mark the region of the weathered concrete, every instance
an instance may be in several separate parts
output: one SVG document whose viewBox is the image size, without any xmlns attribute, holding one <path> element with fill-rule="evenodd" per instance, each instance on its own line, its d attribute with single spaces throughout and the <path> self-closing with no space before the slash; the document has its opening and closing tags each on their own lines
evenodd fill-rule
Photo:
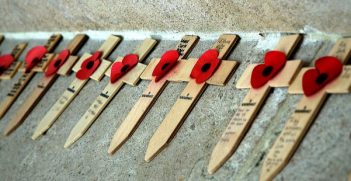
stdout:
<svg viewBox="0 0 351 181">
<path fill-rule="evenodd" d="M 0 136 L 0 170 L 1 180 L 159 180 L 177 180 L 181 179 L 194 180 L 257 180 L 261 164 L 262 157 L 270 147 L 288 117 L 292 112 L 300 95 L 288 95 L 286 89 L 275 89 L 269 97 L 254 123 L 237 151 L 225 165 L 213 177 L 207 174 L 207 164 L 213 148 L 248 90 L 237 90 L 234 85 L 248 64 L 260 61 L 265 51 L 274 47 L 278 37 L 269 35 L 258 39 L 242 39 L 229 58 L 237 60 L 241 63 L 226 87 L 209 86 L 187 119 L 170 145 L 151 162 L 147 164 L 143 159 L 148 141 L 171 107 L 186 84 L 182 83 L 170 83 L 134 134 L 118 152 L 112 156 L 107 155 L 107 149 L 112 137 L 116 130 L 148 84 L 148 81 L 142 81 L 135 87 L 125 85 L 84 136 L 69 149 L 64 149 L 63 145 L 72 128 L 87 109 L 95 98 L 108 82 L 107 76 L 100 82 L 90 81 L 44 137 L 36 141 L 31 140 L 31 136 L 38 123 L 74 78 L 74 75 L 58 79 L 32 112 L 24 123 L 9 137 Z M 350 127 L 351 107 L 349 103 L 351 99 L 351 95 L 334 95 L 330 97 L 288 166 L 279 175 L 275 180 L 346 180 L 348 174 L 351 170 Z M 307 65 L 315 58 L 326 54 L 333 45 L 334 40 L 317 40 L 307 37 L 304 41 L 294 57 L 302 59 Z M 3 130 L 15 111 L 28 95 L 42 75 L 37 74 L 4 118 L 0 120 L 0 130 Z M 111 60 L 131 52 L 140 41 L 124 41 L 112 55 Z M 161 41 L 147 61 L 152 57 L 159 57 L 164 51 L 174 47 L 177 42 L 173 41 Z M 212 45 L 214 41 L 201 41 L 189 57 L 198 57 L 201 53 Z M 0 101 L 4 99 L 14 81 L 0 81 Z M 8 52 L 18 40 L 7 40 L 0 47 L 0 52 Z M 101 43 L 91 40 L 80 53 L 91 51 L 95 50 Z M 45 40 L 30 41 L 30 46 L 45 42 Z M 57 49 L 63 50 L 66 42 Z"/>
<path fill-rule="evenodd" d="M 278 0 L 265 0 L 255 1 L 237 0 L 233 1 L 221 0 L 210 1 L 190 0 L 165 1 L 145 0 L 125 0 L 115 1 L 111 0 L 97 1 L 93 0 L 85 1 L 79 1 L 63 0 L 59 1 L 51 0 L 2 0 L 0 3 L 0 32 L 4 32 L 51 31 L 68 31 L 101 30 L 115 31 L 128 30 L 169 31 L 219 32 L 228 31 L 248 31 L 252 32 L 281 31 L 303 32 L 316 31 L 350 35 L 351 29 L 351 10 L 350 12 L 351 4 L 349 0 L 328 1 L 324 0 L 313 1 L 307 0 L 294 1 Z"/>
</svg>

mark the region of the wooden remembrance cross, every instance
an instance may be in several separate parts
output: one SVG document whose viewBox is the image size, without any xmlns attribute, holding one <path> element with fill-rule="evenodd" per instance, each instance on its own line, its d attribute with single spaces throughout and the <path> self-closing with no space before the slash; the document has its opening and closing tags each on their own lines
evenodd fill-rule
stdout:
<svg viewBox="0 0 351 181">
<path fill-rule="evenodd" d="M 45 93 L 59 76 L 59 74 L 66 76 L 70 73 L 71 69 L 78 59 L 76 55 L 80 49 L 88 39 L 88 36 L 84 34 L 79 34 L 74 37 L 69 44 L 68 47 L 59 54 L 56 55 L 54 59 L 50 62 L 46 71 L 45 74 L 36 87 L 25 101 L 21 105 L 19 109 L 17 110 L 5 129 L 5 135 L 9 135 L 12 132 L 19 126 L 20 126 L 31 111 L 39 101 L 45 94 Z"/>
<path fill-rule="evenodd" d="M 109 57 L 109 56 L 117 46 L 122 39 L 118 36 L 111 35 L 108 38 L 93 55 L 87 53 L 83 54 L 73 68 L 76 73 L 76 77 L 54 105 L 51 108 L 44 117 L 39 123 L 33 135 L 32 134 L 32 139 L 36 139 L 50 128 L 58 118 L 73 100 L 88 81 L 90 78 L 94 80 L 99 81 L 103 78 L 105 72 L 108 68 L 110 66 L 111 62 L 105 59 Z"/>
<path fill-rule="evenodd" d="M 146 65 L 137 62 L 143 62 L 146 58 L 149 53 L 153 50 L 157 43 L 157 41 L 153 39 L 145 39 L 141 44 L 134 52 L 133 54 L 126 55 L 124 58 L 122 57 L 117 58 L 116 62 L 105 72 L 105 75 L 110 77 L 112 79 L 105 88 L 96 99 L 90 107 L 81 118 L 74 127 L 71 132 L 64 146 L 66 149 L 75 142 L 84 135 L 84 134 L 94 122 L 113 98 L 119 91 L 125 83 L 134 86 L 136 85 L 140 78 L 141 73 L 145 70 Z M 116 74 L 119 70 L 124 74 L 115 80 L 111 75 L 113 70 Z"/>
<path fill-rule="evenodd" d="M 220 37 L 211 49 L 206 51 L 199 59 L 192 59 L 188 60 L 181 71 L 176 75 L 182 77 L 178 80 L 187 80 L 189 82 L 165 118 L 152 137 L 148 145 L 145 156 L 145 161 L 149 162 L 170 142 L 198 100 L 209 84 L 224 86 L 232 74 L 237 64 L 237 61 L 221 61 L 221 59 L 225 59 L 231 51 L 239 38 L 237 35 L 225 34 L 220 36 Z"/>
<path fill-rule="evenodd" d="M 218 170 L 231 156 L 235 151 L 251 125 L 258 112 L 263 105 L 263 103 L 267 98 L 272 87 L 288 87 L 302 65 L 300 60 L 290 61 L 286 61 L 302 38 L 302 35 L 291 35 L 282 37 L 275 48 L 275 50 L 280 52 L 271 51 L 267 53 L 265 57 L 265 64 L 252 64 L 248 66 L 239 80 L 236 86 L 238 88 L 250 88 L 241 105 L 237 110 L 219 141 L 215 147 L 210 158 L 208 167 L 208 171 L 211 175 Z M 265 82 L 262 83 L 259 88 L 253 88 L 250 82 L 251 76 L 255 75 L 253 71 L 254 67 L 259 72 L 258 76 L 263 76 L 267 77 Z M 269 53 L 278 53 L 282 57 L 279 61 L 275 54 L 271 59 Z M 280 67 L 269 62 L 277 63 L 281 61 Z M 273 74 L 274 71 L 276 74 L 269 78 L 269 74 Z M 264 68 L 259 70 L 259 66 Z"/>
<path fill-rule="evenodd" d="M 12 56 L 14 61 L 13 61 L 9 67 L 4 69 L 4 71 L 0 64 L 0 80 L 8 80 L 13 78 L 22 64 L 22 61 L 19 61 L 19 58 L 22 53 L 27 46 L 27 43 L 20 43 L 15 46 L 10 55 Z M 6 53 L 5 55 L 2 56 L 6 56 Z"/>
<path fill-rule="evenodd" d="M 35 59 L 33 66 L 29 70 L 25 70 L 27 66 L 27 62 L 23 63 L 21 68 L 18 70 L 23 72 L 23 73 L 19 79 L 13 86 L 10 92 L 5 99 L 0 105 L 0 118 L 2 118 L 24 89 L 36 72 L 43 72 L 51 59 L 53 58 L 53 54 L 48 54 L 53 51 L 62 39 L 62 35 L 58 34 L 56 35 L 52 35 L 44 46 L 46 50 L 46 54 L 41 59 L 39 58 L 34 57 Z M 27 55 L 33 50 L 38 47 L 35 47 L 28 51 Z"/>
<path fill-rule="evenodd" d="M 174 65 L 173 69 L 170 64 L 165 63 L 164 65 L 170 67 L 165 73 L 165 76 L 160 79 L 156 81 L 156 78 L 151 75 L 156 66 L 160 62 L 160 58 L 155 58 L 150 62 L 141 76 L 142 79 L 151 81 L 146 90 L 145 90 L 140 98 L 130 111 L 127 116 L 118 129 L 113 138 L 108 151 L 109 154 L 113 154 L 116 150 L 122 146 L 125 141 L 129 138 L 151 108 L 167 85 L 169 81 L 177 81 L 174 76 L 179 68 L 179 63 Z M 193 35 L 185 35 L 178 44 L 175 49 L 178 53 L 178 60 L 186 58 L 190 53 L 198 41 L 200 37 Z M 173 50 L 169 50 L 165 54 L 172 51 Z M 164 69 L 165 67 L 161 67 Z"/>
<path fill-rule="evenodd" d="M 333 94 L 350 93 L 351 85 L 351 66 L 347 65 L 341 66 L 350 58 L 351 48 L 351 38 L 347 38 L 338 40 L 330 52 L 328 56 L 337 58 L 336 60 L 341 64 L 340 69 L 340 74 L 333 80 L 325 85 L 317 92 L 311 95 L 304 95 L 300 101 L 299 101 L 293 114 L 287 121 L 282 131 L 269 151 L 263 163 L 261 171 L 260 180 L 272 180 L 285 166 L 293 155 L 313 121 L 322 107 L 323 104 L 326 100 L 328 94 Z M 317 69 L 311 68 L 303 68 L 289 88 L 289 93 L 298 94 L 304 93 L 302 83 L 305 78 L 307 71 L 314 71 Z M 324 75 L 331 75 L 330 73 L 326 74 L 320 72 L 312 84 L 320 84 L 328 78 Z M 330 64 L 329 60 L 325 67 L 320 69 L 319 71 L 323 71 L 326 67 L 330 70 L 335 68 L 336 66 Z M 319 58 L 315 63 L 316 67 L 320 65 Z"/>
</svg>

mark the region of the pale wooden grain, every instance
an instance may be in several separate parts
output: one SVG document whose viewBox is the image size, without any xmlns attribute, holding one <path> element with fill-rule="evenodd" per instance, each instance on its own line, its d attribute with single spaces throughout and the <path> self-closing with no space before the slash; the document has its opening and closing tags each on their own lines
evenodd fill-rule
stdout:
<svg viewBox="0 0 351 181">
<path fill-rule="evenodd" d="M 194 79 L 191 79 L 167 115 L 151 138 L 146 151 L 145 156 L 145 161 L 149 162 L 160 152 L 165 148 L 172 139 L 198 100 L 208 85 L 208 82 L 197 84 Z M 219 59 L 224 59 L 230 52 L 236 43 L 239 38 L 237 35 L 233 35 L 225 34 L 226 35 L 221 35 L 217 41 L 212 48 L 219 50 Z M 220 67 L 217 69 L 212 81 L 216 82 L 216 85 L 224 85 L 227 80 L 234 70 L 235 64 L 228 69 L 225 67 Z M 189 67 L 184 67 L 187 73 L 181 72 L 176 75 L 182 76 L 186 73 L 189 78 Z M 224 82 L 218 82 L 218 80 L 222 80 Z"/>
<path fill-rule="evenodd" d="M 263 162 L 263 164 L 261 169 L 260 180 L 271 180 L 287 165 L 305 136 L 309 128 L 313 122 L 326 99 L 328 93 L 349 93 L 350 91 L 351 73 L 350 66 L 344 66 L 342 74 L 335 80 L 315 94 L 309 97 L 305 96 L 299 101 L 293 114 L 287 121 L 282 131 L 269 151 Z M 351 50 L 351 37 L 346 39 L 339 39 L 334 46 L 328 55 L 338 57 L 343 64 L 350 58 Z M 305 72 L 310 68 L 304 68 L 294 81 L 288 93 L 303 93 L 302 88 L 302 77 L 304 72 Z"/>
<path fill-rule="evenodd" d="M 47 48 L 47 52 L 39 64 L 34 67 L 30 72 L 23 72 L 21 76 L 16 82 L 13 86 L 10 92 L 3 102 L 0 105 L 0 118 L 2 118 L 10 108 L 23 90 L 30 81 L 37 71 L 41 71 L 45 70 L 42 68 L 47 63 L 41 63 L 44 62 L 48 62 L 53 58 L 53 54 L 50 54 L 54 49 L 60 42 L 62 38 L 62 35 L 58 34 L 53 34 L 48 40 L 44 46 Z M 21 65 L 24 66 L 25 63 Z"/>
<path fill-rule="evenodd" d="M 14 48 L 11 53 L 13 56 L 15 61 L 11 64 L 11 66 L 0 75 L 0 79 L 3 80 L 7 80 L 12 79 L 17 72 L 21 65 L 22 65 L 22 61 L 20 61 L 18 60 L 20 56 L 23 52 L 26 47 L 27 47 L 27 43 L 18 43 Z"/>
<path fill-rule="evenodd" d="M 211 174 L 215 173 L 231 156 L 239 146 L 244 137 L 249 129 L 267 97 L 272 87 L 287 87 L 297 73 L 301 66 L 302 62 L 298 60 L 296 61 L 288 61 L 282 70 L 272 79 L 266 83 L 263 87 L 256 89 L 251 88 L 251 78 L 252 71 L 257 64 L 249 65 L 242 75 L 237 84 L 237 88 L 250 88 L 249 92 L 245 97 L 242 104 L 239 106 L 226 129 L 222 135 L 219 141 L 214 148 L 211 155 L 208 167 L 208 172 Z M 284 52 L 289 58 L 289 56 L 301 39 L 301 35 L 289 35 L 281 38 L 275 48 L 277 50 Z"/>
<path fill-rule="evenodd" d="M 68 88 L 65 91 L 58 100 L 44 117 L 39 123 L 37 127 L 32 136 L 32 139 L 36 139 L 51 127 L 58 118 L 74 99 L 87 82 L 88 82 L 89 78 L 85 80 L 81 80 L 77 78 L 75 78 Z M 91 79 L 95 80 L 100 81 L 103 76 L 105 71 L 107 70 L 111 63 L 110 61 L 104 59 L 108 57 L 120 42 L 121 38 L 118 36 L 111 35 L 104 42 L 97 51 L 102 51 L 101 59 L 102 59 L 101 63 L 97 69 L 90 77 Z M 85 53 L 76 63 L 72 70 L 76 72 L 80 70 L 81 65 L 91 54 Z"/>
<path fill-rule="evenodd" d="M 138 63 L 135 67 L 128 72 L 116 82 L 114 83 L 109 82 L 108 84 L 85 113 L 73 128 L 64 145 L 65 148 L 67 148 L 77 141 L 81 137 L 84 135 L 84 134 L 95 121 L 101 113 L 118 92 L 124 84 L 124 83 L 128 83 L 130 85 L 135 86 L 138 81 L 140 76 L 146 67 L 147 66 L 141 63 Z M 133 53 L 138 55 L 140 62 L 144 61 L 144 60 L 154 47 L 157 43 L 157 41 L 149 38 L 144 40 L 141 44 Z M 110 76 L 111 69 L 110 67 L 104 74 Z M 122 58 L 118 58 L 117 61 L 120 62 L 124 59 Z"/>
<path fill-rule="evenodd" d="M 5 135 L 9 135 L 12 132 L 23 123 L 26 117 L 30 114 L 31 110 L 33 110 L 36 105 L 55 81 L 59 75 L 55 74 L 48 77 L 45 74 L 34 89 L 21 105 L 18 110 L 15 111 L 15 113 L 8 123 L 4 131 Z M 67 47 L 71 54 L 73 55 L 78 52 L 79 49 L 86 40 L 88 36 L 80 34 L 74 37 L 71 41 Z M 70 56 L 68 61 L 75 62 L 79 59 L 75 56 Z M 59 55 L 53 56 L 55 55 L 52 56 L 56 58 Z"/>
<path fill-rule="evenodd" d="M 151 108 L 168 83 L 173 76 L 175 76 L 179 69 L 179 63 L 169 72 L 160 80 L 156 82 L 152 75 L 152 72 L 160 59 L 153 59 L 148 65 L 145 70 L 141 76 L 142 79 L 152 80 L 151 81 L 147 88 L 128 114 L 124 121 L 121 123 L 111 141 L 108 151 L 109 154 L 112 154 L 118 150 L 127 140 L 137 128 L 137 127 Z M 199 36 L 189 35 L 185 35 L 177 45 L 176 49 L 180 54 L 179 59 L 185 59 L 189 54 L 199 40 Z"/>
</svg>

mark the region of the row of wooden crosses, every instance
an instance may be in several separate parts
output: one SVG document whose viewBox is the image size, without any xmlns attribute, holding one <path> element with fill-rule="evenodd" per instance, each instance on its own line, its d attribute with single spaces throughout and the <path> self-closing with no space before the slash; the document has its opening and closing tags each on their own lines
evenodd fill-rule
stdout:
<svg viewBox="0 0 351 181">
<path fill-rule="evenodd" d="M 238 42 L 240 36 L 233 34 L 222 34 L 211 48 L 206 51 L 198 58 L 186 58 L 199 40 L 199 36 L 189 35 L 184 36 L 177 45 L 175 49 L 166 51 L 160 58 L 153 58 L 148 65 L 142 63 L 158 43 L 155 39 L 145 39 L 133 53 L 118 58 L 113 62 L 106 60 L 122 40 L 120 36 L 111 35 L 93 54 L 85 53 L 79 58 L 77 54 L 80 49 L 88 40 L 88 36 L 84 34 L 78 34 L 71 40 L 66 49 L 57 54 L 52 53 L 63 38 L 59 33 L 51 36 L 45 45 L 32 47 L 27 53 L 24 61 L 17 60 L 28 44 L 24 43 L 17 44 L 11 53 L 0 56 L 0 79 L 12 79 L 18 71 L 22 74 L 0 105 L 0 119 L 7 112 L 25 87 L 36 73 L 43 72 L 43 76 L 35 88 L 12 117 L 3 133 L 7 136 L 23 123 L 26 118 L 58 77 L 68 75 L 73 70 L 77 76 L 40 122 L 31 138 L 35 140 L 49 129 L 82 89 L 89 79 L 100 81 L 104 76 L 109 76 L 110 80 L 108 84 L 91 105 L 72 130 L 64 146 L 66 148 L 73 144 L 85 133 L 124 84 L 135 86 L 140 79 L 151 81 L 141 96 L 117 130 L 108 149 L 108 153 L 112 154 L 118 150 L 131 136 L 169 82 L 179 82 L 184 81 L 188 83 L 167 115 L 150 140 L 145 156 L 147 162 L 151 161 L 172 139 L 208 85 L 225 85 L 238 65 L 237 61 L 225 60 Z M 237 82 L 236 87 L 250 89 L 247 93 L 213 151 L 208 166 L 208 173 L 213 174 L 228 160 L 238 147 L 260 109 L 274 87 L 288 87 L 289 93 L 304 95 L 298 103 L 292 116 L 286 121 L 285 126 L 266 156 L 261 172 L 260 180 L 271 180 L 282 170 L 292 156 L 327 97 L 328 93 L 349 93 L 351 86 L 351 66 L 344 65 L 349 58 L 351 50 L 351 38 L 344 38 L 337 41 L 329 54 L 314 61 L 314 67 L 302 67 L 302 60 L 289 60 L 293 51 L 302 40 L 302 34 L 281 36 L 274 50 L 266 52 L 262 64 L 252 64 L 248 66 L 241 77 Z M 5 37 L 0 36 L 0 41 Z"/>
</svg>

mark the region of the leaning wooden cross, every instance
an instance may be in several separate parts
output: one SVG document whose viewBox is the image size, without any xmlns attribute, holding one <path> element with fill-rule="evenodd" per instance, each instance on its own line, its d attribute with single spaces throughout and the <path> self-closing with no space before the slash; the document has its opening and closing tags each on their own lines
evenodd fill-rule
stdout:
<svg viewBox="0 0 351 181">
<path fill-rule="evenodd" d="M 218 170 L 230 157 L 235 151 L 251 125 L 258 112 L 263 105 L 263 103 L 267 98 L 272 87 L 288 87 L 296 74 L 301 67 L 301 60 L 287 61 L 287 60 L 303 36 L 299 35 L 289 35 L 281 38 L 274 50 L 266 53 L 263 64 L 252 64 L 248 66 L 239 80 L 236 86 L 238 88 L 250 88 L 241 105 L 237 110 L 219 141 L 215 147 L 212 153 L 208 167 L 208 171 L 211 175 Z"/>
<path fill-rule="evenodd" d="M 320 58 L 315 61 L 315 67 L 311 68 L 303 68 L 289 88 L 289 93 L 298 94 L 304 93 L 304 97 L 299 101 L 293 114 L 288 120 L 273 146 L 269 151 L 263 163 L 261 171 L 260 180 L 272 180 L 285 166 L 293 155 L 313 121 L 317 115 L 326 99 L 328 94 L 333 94 L 350 93 L 351 85 L 351 65 L 342 65 L 350 58 L 351 48 L 351 38 L 338 40 L 328 56 Z"/>
<path fill-rule="evenodd" d="M 105 60 L 111 54 L 121 40 L 121 38 L 117 36 L 111 35 L 100 47 L 93 55 L 86 53 L 82 56 L 74 66 L 72 70 L 76 72 L 76 77 L 54 105 L 51 108 L 40 122 L 31 139 L 35 139 L 47 131 L 63 112 L 78 94 L 90 78 L 94 80 L 99 81 L 103 78 L 105 72 L 108 68 L 112 62 Z"/>
<path fill-rule="evenodd" d="M 54 56 L 55 57 L 49 64 L 42 79 L 26 100 L 22 103 L 19 109 L 17 110 L 5 129 L 4 135 L 8 135 L 16 129 L 22 123 L 42 97 L 46 94 L 45 93 L 59 76 L 60 75 L 64 75 L 64 76 L 68 75 L 71 69 L 78 59 L 76 55 L 81 47 L 82 47 L 87 40 L 89 36 L 82 34 L 75 36 L 71 41 L 66 49 L 61 52 L 61 53 Z"/>
<path fill-rule="evenodd" d="M 151 80 L 151 82 L 140 98 L 129 113 L 125 120 L 122 123 L 115 134 L 108 150 L 108 154 L 113 154 L 117 149 L 121 147 L 124 142 L 129 138 L 151 108 L 167 85 L 169 81 L 177 81 L 174 79 L 172 79 L 178 70 L 178 60 L 186 58 L 189 54 L 198 41 L 200 37 L 191 35 L 185 35 L 181 40 L 176 47 L 176 49 L 167 51 L 162 57 L 161 59 L 154 59 L 150 62 L 141 76 L 142 79 L 147 80 Z M 152 76 L 154 70 L 161 70 L 160 74 Z"/>
<path fill-rule="evenodd" d="M 239 37 L 236 35 L 225 34 L 220 37 L 215 44 L 212 49 L 208 50 L 198 59 L 193 59 L 186 61 L 181 61 L 178 76 L 178 80 L 185 80 L 189 82 L 170 111 L 167 115 L 150 140 L 145 156 L 145 161 L 149 162 L 168 144 L 175 135 L 178 129 L 186 118 L 206 88 L 210 84 L 224 86 L 237 65 L 237 61 L 220 61 L 225 58 L 233 48 Z"/>
<path fill-rule="evenodd" d="M 22 64 L 22 61 L 19 61 L 19 58 L 22 53 L 27 46 L 27 43 L 20 43 L 16 45 L 10 54 L 5 54 L 0 56 L 0 80 L 8 80 L 13 78 Z"/>
<path fill-rule="evenodd" d="M 0 118 L 2 118 L 24 89 L 36 72 L 43 72 L 47 66 L 49 62 L 53 57 L 53 54 L 48 54 L 52 52 L 62 39 L 62 35 L 58 34 L 56 35 L 52 35 L 44 46 L 37 46 L 28 51 L 25 58 L 25 62 L 19 70 L 20 71 L 24 71 L 22 75 L 19 79 L 14 85 L 11 90 L 7 95 L 6 99 L 1 103 L 0 108 Z"/>
<path fill-rule="evenodd" d="M 105 75 L 110 77 L 110 81 L 103 91 L 100 94 L 90 107 L 85 113 L 74 127 L 71 132 L 65 143 L 64 147 L 67 148 L 79 139 L 89 128 L 98 117 L 113 98 L 118 92 L 125 83 L 134 86 L 136 85 L 140 78 L 141 73 L 145 70 L 146 65 L 139 63 L 145 60 L 147 56 L 153 49 L 157 43 L 157 41 L 153 39 L 145 39 L 139 47 L 135 50 L 133 54 L 129 54 L 123 57 L 119 57 L 110 67 L 105 73 Z"/>
</svg>

